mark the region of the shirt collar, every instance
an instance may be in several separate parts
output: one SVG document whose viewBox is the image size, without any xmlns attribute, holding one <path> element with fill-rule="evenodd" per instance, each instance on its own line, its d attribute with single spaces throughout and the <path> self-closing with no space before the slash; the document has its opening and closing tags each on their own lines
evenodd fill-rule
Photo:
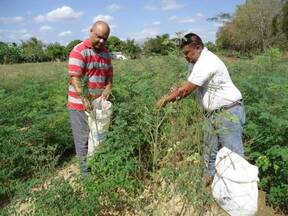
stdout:
<svg viewBox="0 0 288 216">
<path fill-rule="evenodd" d="M 196 63 L 197 65 L 197 63 L 208 51 L 209 50 L 205 47 L 204 47 L 201 52 L 200 55 L 195 64 L 191 63 L 189 63 L 190 65 L 189 64 L 189 69 L 192 69 L 193 68 Z"/>
<path fill-rule="evenodd" d="M 205 46 L 202 50 L 198 60 L 204 55 L 208 52 L 208 50 Z"/>
<path fill-rule="evenodd" d="M 90 39 L 86 39 L 84 42 L 84 45 L 88 48 L 92 48 L 92 46 L 93 48 L 92 43 Z"/>
<path fill-rule="evenodd" d="M 84 45 L 88 48 L 93 48 L 93 47 L 92 43 L 90 39 L 86 39 L 84 42 Z M 101 52 L 106 52 L 107 51 L 105 47 L 103 48 L 101 48 L 103 49 L 99 51 Z"/>
</svg>

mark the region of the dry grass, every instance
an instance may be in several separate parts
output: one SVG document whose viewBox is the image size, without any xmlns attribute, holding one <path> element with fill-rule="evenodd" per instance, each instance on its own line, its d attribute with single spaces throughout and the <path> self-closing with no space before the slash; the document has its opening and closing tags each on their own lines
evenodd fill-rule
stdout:
<svg viewBox="0 0 288 216">
<path fill-rule="evenodd" d="M 28 63 L 22 64 L 4 65 L 0 65 L 0 75 L 1 85 L 18 88 L 16 86 L 24 80 L 34 80 L 47 82 L 59 79 L 59 76 L 66 76 L 68 72 L 67 64 L 66 62 L 56 63 L 58 62 L 55 62 L 51 63 Z"/>
</svg>

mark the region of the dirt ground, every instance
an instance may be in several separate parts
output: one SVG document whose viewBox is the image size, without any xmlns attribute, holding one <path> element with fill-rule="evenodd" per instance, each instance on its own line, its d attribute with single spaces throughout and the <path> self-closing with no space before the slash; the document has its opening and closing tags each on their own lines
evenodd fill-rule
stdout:
<svg viewBox="0 0 288 216">
<path fill-rule="evenodd" d="M 178 196 L 175 196 L 174 198 L 165 202 L 161 202 L 156 206 L 152 207 L 153 209 L 156 207 L 156 215 L 160 215 L 167 216 L 165 215 L 174 216 L 187 216 L 194 215 L 195 212 L 192 207 L 185 205 L 185 199 Z M 256 216 L 285 216 L 285 214 L 276 211 L 271 207 L 266 204 L 266 193 L 262 191 L 259 191 L 258 210 Z M 73 181 L 75 177 L 74 175 L 80 175 L 79 167 L 77 163 L 72 163 L 67 166 L 63 168 L 56 173 L 55 177 L 64 177 L 64 179 L 68 181 L 73 185 Z M 230 216 L 226 212 L 219 207 L 215 202 L 208 211 L 204 211 L 204 216 Z M 33 201 L 29 199 L 18 203 L 18 213 L 22 213 L 27 211 L 28 209 L 33 208 Z M 47 181 L 39 187 L 31 189 L 35 191 L 39 190 L 46 189 L 50 186 L 51 179 Z M 183 206 L 185 206 L 185 209 L 183 212 Z M 127 215 L 132 215 L 134 214 L 128 213 Z M 139 212 L 139 215 L 144 215 Z"/>
<path fill-rule="evenodd" d="M 258 207 L 258 211 L 256 216 L 283 216 L 286 215 L 279 212 L 278 214 L 272 207 L 268 206 L 267 207 L 266 200 L 266 193 L 263 191 L 259 191 Z"/>
</svg>

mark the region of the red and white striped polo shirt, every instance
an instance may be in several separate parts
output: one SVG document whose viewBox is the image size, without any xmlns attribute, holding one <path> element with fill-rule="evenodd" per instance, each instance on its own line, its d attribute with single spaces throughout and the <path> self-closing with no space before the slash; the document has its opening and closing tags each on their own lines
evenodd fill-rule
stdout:
<svg viewBox="0 0 288 216">
<path fill-rule="evenodd" d="M 95 51 L 90 40 L 87 39 L 74 47 L 69 56 L 69 75 L 72 77 L 81 77 L 83 81 L 87 80 L 87 85 L 90 96 L 94 98 L 100 97 L 107 84 L 107 79 L 112 80 L 113 74 L 113 67 L 111 63 L 111 58 L 109 53 L 107 49 L 103 49 L 99 52 L 95 52 Z M 69 85 L 68 100 L 68 108 L 74 110 L 85 110 L 79 94 L 76 91 L 73 85 L 71 84 Z"/>
</svg>

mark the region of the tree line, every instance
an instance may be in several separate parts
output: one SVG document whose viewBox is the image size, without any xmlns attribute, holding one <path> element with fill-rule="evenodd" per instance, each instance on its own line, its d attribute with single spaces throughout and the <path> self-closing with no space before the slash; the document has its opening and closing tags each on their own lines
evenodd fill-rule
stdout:
<svg viewBox="0 0 288 216">
<path fill-rule="evenodd" d="M 224 13 L 219 14 L 215 17 L 209 18 L 210 21 L 222 22 L 223 26 L 218 29 L 216 43 L 217 48 L 234 50 L 244 52 L 263 52 L 272 47 L 276 47 L 287 51 L 288 45 L 288 0 L 246 0 L 245 4 L 238 6 L 234 15 L 234 16 Z"/>
<path fill-rule="evenodd" d="M 46 45 L 40 40 L 34 37 L 33 37 L 26 41 L 21 41 L 21 44 L 14 43 L 10 43 L 0 42 L 0 63 L 3 64 L 21 63 L 28 62 L 35 62 L 58 61 L 62 61 L 67 60 L 70 52 L 74 46 L 81 42 L 81 40 L 74 40 L 70 42 L 66 47 L 58 43 L 53 43 Z M 130 58 L 133 59 L 139 58 L 144 55 L 167 55 L 170 51 L 175 50 L 176 46 L 171 41 L 168 34 L 163 35 L 148 39 L 141 47 L 133 40 L 129 39 L 125 41 L 120 40 L 117 36 L 110 36 L 107 42 L 107 47 L 110 52 L 121 52 Z"/>
<path fill-rule="evenodd" d="M 272 47 L 276 47 L 284 50 L 288 49 L 288 0 L 247 0 L 244 4 L 237 7 L 234 16 L 227 13 L 221 13 L 213 17 L 207 19 L 208 21 L 219 22 L 223 24 L 218 30 L 215 43 L 209 42 L 205 44 L 211 51 L 235 51 L 244 54 L 250 53 L 263 52 Z M 22 41 L 21 44 L 0 42 L 0 64 L 31 62 L 58 61 L 65 61 L 68 57 L 69 53 L 80 40 L 73 40 L 66 47 L 58 43 L 53 43 L 46 45 L 41 41 L 34 37 L 26 41 Z M 111 52 L 120 51 L 128 57 L 132 59 L 138 58 L 142 56 L 165 55 L 176 50 L 175 38 L 170 38 L 169 34 L 163 34 L 152 38 L 148 38 L 141 46 L 131 39 L 124 41 L 115 36 L 108 37 L 107 46 Z"/>
<path fill-rule="evenodd" d="M 0 63 L 3 64 L 19 63 L 30 62 L 34 62 L 57 61 L 62 61 L 67 59 L 68 54 L 73 48 L 77 44 L 82 41 L 78 40 L 71 41 L 67 46 L 60 45 L 59 43 L 53 43 L 46 45 L 41 41 L 34 37 L 33 37 L 26 41 L 22 41 L 20 44 L 14 43 L 8 43 L 0 42 Z"/>
</svg>

